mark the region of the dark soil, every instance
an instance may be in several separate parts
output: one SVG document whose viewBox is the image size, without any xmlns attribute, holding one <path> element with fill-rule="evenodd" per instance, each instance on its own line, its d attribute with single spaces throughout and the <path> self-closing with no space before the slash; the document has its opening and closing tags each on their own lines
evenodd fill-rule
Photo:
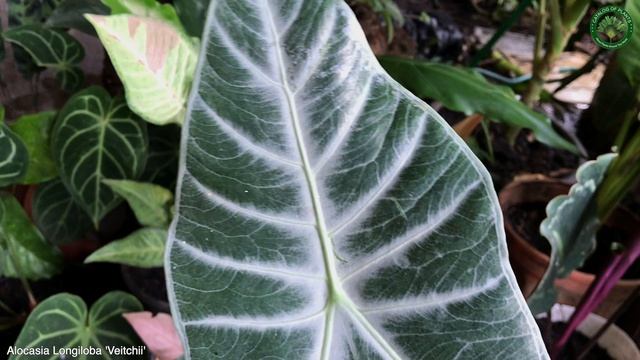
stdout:
<svg viewBox="0 0 640 360">
<path fill-rule="evenodd" d="M 553 177 L 564 173 L 568 173 L 577 168 L 580 162 L 579 157 L 567 151 L 555 149 L 533 140 L 531 134 L 526 130 L 521 131 L 512 147 L 507 140 L 507 128 L 499 124 L 492 124 L 490 128 L 494 152 L 494 161 L 484 161 L 491 174 L 496 190 L 499 191 L 517 175 L 528 173 L 536 173 L 548 175 Z M 483 136 L 476 136 L 483 149 L 487 148 Z"/>
<path fill-rule="evenodd" d="M 576 331 L 569 340 L 557 360 L 576 360 L 582 351 L 588 344 L 590 339 L 584 335 Z M 552 341 L 560 337 L 567 324 L 555 322 L 551 324 L 551 335 L 548 334 L 549 328 L 549 321 L 545 318 L 543 319 L 535 319 L 542 332 L 543 338 L 548 349 L 551 349 L 551 344 L 548 343 L 550 338 Z M 604 360 L 613 359 L 604 349 L 597 345 L 596 344 L 582 360 Z"/>
<path fill-rule="evenodd" d="M 154 268 L 148 269 L 124 266 L 122 268 L 122 275 L 131 292 L 135 294 L 149 309 L 155 312 L 170 312 L 165 279 L 163 268 Z"/>
</svg>

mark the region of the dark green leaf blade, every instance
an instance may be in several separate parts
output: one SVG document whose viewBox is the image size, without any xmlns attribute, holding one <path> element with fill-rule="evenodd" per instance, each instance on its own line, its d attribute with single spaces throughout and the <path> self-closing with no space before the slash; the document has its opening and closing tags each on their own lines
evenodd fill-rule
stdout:
<svg viewBox="0 0 640 360">
<path fill-rule="evenodd" d="M 77 66 L 84 57 L 84 48 L 77 40 L 65 32 L 60 30 L 46 28 L 38 25 L 23 25 L 18 27 L 9 29 L 4 33 L 4 37 L 10 42 L 19 46 L 27 52 L 38 66 L 54 69 L 57 73 L 57 78 L 62 88 L 67 91 L 72 91 L 78 88 L 82 85 L 83 76 L 81 71 Z"/>
<path fill-rule="evenodd" d="M 35 114 L 22 116 L 10 125 L 11 130 L 22 140 L 27 150 L 29 161 L 26 174 L 20 182 L 24 184 L 34 184 L 43 182 L 57 177 L 57 171 L 50 151 L 49 140 L 51 127 L 56 112 L 48 111 Z"/>
<path fill-rule="evenodd" d="M 379 66 L 353 13 L 343 1 L 328 0 L 270 1 L 222 0 L 211 2 L 196 79 L 183 132 L 177 212 L 168 240 L 167 271 L 169 296 L 188 359 L 209 359 L 217 353 L 225 358 L 340 359 L 466 358 L 533 359 L 547 358 L 537 326 L 527 308 L 509 266 L 500 210 L 488 173 L 474 155 L 435 112 L 396 83 Z"/>
<path fill-rule="evenodd" d="M 468 115 L 479 113 L 491 119 L 519 127 L 523 127 L 532 130 L 539 141 L 553 147 L 577 152 L 576 147 L 556 133 L 551 125 L 550 120 L 543 115 L 531 110 L 515 98 L 515 94 L 509 88 L 491 84 L 481 75 L 475 71 L 442 64 L 392 57 L 382 57 L 381 63 L 391 76 L 418 96 L 435 99 L 451 110 L 462 112 Z"/>
<path fill-rule="evenodd" d="M 144 169 L 147 153 L 148 141 L 145 123 L 131 112 L 122 98 L 112 98 L 103 88 L 91 87 L 73 96 L 59 113 L 52 135 L 52 148 L 61 179 L 77 203 L 87 212 L 95 226 L 104 215 L 120 203 L 122 199 L 118 196 L 106 185 L 101 182 L 105 179 L 137 179 Z"/>
<path fill-rule="evenodd" d="M 107 262 L 116 263 L 145 268 L 163 267 L 165 246 L 167 235 L 167 230 L 152 228 L 143 228 L 122 239 L 110 243 L 92 253 L 85 261 L 85 263 L 100 262 Z"/>
<path fill-rule="evenodd" d="M 72 348 L 80 346 L 84 348 L 93 348 L 100 351 L 101 355 L 91 356 L 81 355 L 77 358 L 82 360 L 91 359 L 145 359 L 144 355 L 114 355 L 109 353 L 107 347 L 130 347 L 143 345 L 121 314 L 140 311 L 144 308 L 134 296 L 120 291 L 115 291 L 106 294 L 95 302 L 88 312 L 85 303 L 80 297 L 66 293 L 57 294 L 46 299 L 31 313 L 14 346 L 20 348 L 30 347 L 35 348 L 41 347 L 49 349 L 49 356 L 28 356 L 10 355 L 9 360 L 59 358 L 53 355 L 53 348 Z"/>
<path fill-rule="evenodd" d="M 69 243 L 80 239 L 85 233 L 91 229 L 91 220 L 84 210 L 76 203 L 62 182 L 57 179 L 38 186 L 33 201 L 33 212 L 34 222 L 48 241 L 57 245 Z"/>
<path fill-rule="evenodd" d="M 95 35 L 93 28 L 89 22 L 84 18 L 84 14 L 90 14 L 105 15 L 109 13 L 108 7 L 103 4 L 101 0 L 63 0 L 56 8 L 46 21 L 46 25 L 49 27 L 60 28 L 70 28 L 77 29 L 91 35 Z"/>
<path fill-rule="evenodd" d="M 203 30 L 208 7 L 210 2 L 209 0 L 175 0 L 174 3 L 175 9 L 184 27 L 189 35 L 200 38 L 202 35 Z"/>
<path fill-rule="evenodd" d="M 45 240 L 38 230 L 31 222 L 21 206 L 13 196 L 0 192 L 0 275 L 8 277 L 22 277 L 32 280 L 36 280 L 49 278 L 59 272 L 61 264 L 61 257 L 58 251 L 49 244 Z"/>
<path fill-rule="evenodd" d="M 29 160 L 27 148 L 20 138 L 15 135 L 4 122 L 0 118 L 0 187 L 4 187 L 21 181 L 27 172 Z"/>
</svg>

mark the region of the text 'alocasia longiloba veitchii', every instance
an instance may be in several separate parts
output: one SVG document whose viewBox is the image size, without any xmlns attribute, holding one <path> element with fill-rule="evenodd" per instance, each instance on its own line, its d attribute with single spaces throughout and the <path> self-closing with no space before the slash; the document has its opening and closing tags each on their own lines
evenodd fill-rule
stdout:
<svg viewBox="0 0 640 360">
<path fill-rule="evenodd" d="M 545 349 L 508 265 L 501 217 L 491 182 L 482 165 L 435 112 L 392 80 L 378 65 L 351 10 L 341 1 L 213 0 L 210 5 L 196 77 L 184 130 L 177 213 L 169 238 L 169 291 L 178 327 L 186 344 L 186 358 L 379 359 L 421 358 L 432 359 L 468 358 L 531 359 L 546 358 Z"/>
</svg>

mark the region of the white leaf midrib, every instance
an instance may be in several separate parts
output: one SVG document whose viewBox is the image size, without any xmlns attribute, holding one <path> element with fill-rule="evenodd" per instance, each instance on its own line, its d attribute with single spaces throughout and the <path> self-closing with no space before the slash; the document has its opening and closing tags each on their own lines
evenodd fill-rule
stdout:
<svg viewBox="0 0 640 360">
<path fill-rule="evenodd" d="M 309 190 L 316 222 L 316 227 L 320 238 L 329 291 L 329 297 L 326 312 L 325 329 L 321 354 L 321 359 L 330 359 L 330 349 L 332 337 L 333 320 L 335 316 L 335 308 L 338 303 L 348 312 L 368 331 L 370 335 L 386 352 L 390 358 L 397 359 L 401 358 L 359 310 L 343 289 L 337 272 L 332 241 L 330 237 L 321 202 L 315 175 L 307 153 L 307 148 L 305 144 L 294 93 L 291 89 L 288 80 L 286 66 L 280 41 L 280 37 L 269 1 L 265 0 L 263 4 L 273 42 L 279 73 L 280 81 L 282 85 L 281 89 L 286 99 L 297 146 L 302 163 L 302 167 Z"/>
</svg>

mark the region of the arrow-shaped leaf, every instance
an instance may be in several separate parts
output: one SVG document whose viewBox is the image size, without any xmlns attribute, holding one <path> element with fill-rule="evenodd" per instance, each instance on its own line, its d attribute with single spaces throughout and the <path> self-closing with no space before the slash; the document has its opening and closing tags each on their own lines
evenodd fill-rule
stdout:
<svg viewBox="0 0 640 360">
<path fill-rule="evenodd" d="M 120 203 L 122 199 L 118 196 L 106 185 L 101 182 L 105 179 L 137 179 L 144 169 L 147 153 L 148 140 L 145 123 L 131 112 L 122 98 L 112 98 L 103 88 L 91 87 L 73 96 L 59 113 L 52 134 L 52 148 L 61 179 L 77 203 L 87 212 L 95 226 L 104 215 Z"/>
<path fill-rule="evenodd" d="M 488 173 L 474 155 L 434 111 L 397 84 L 379 66 L 353 13 L 342 0 L 219 0 L 211 1 L 200 60 L 184 129 L 177 216 L 169 236 L 168 292 L 188 359 L 236 358 L 325 359 L 444 359 L 463 358 L 538 359 L 547 357 L 536 325 L 527 308 L 508 263 L 500 210 Z"/>
</svg>

